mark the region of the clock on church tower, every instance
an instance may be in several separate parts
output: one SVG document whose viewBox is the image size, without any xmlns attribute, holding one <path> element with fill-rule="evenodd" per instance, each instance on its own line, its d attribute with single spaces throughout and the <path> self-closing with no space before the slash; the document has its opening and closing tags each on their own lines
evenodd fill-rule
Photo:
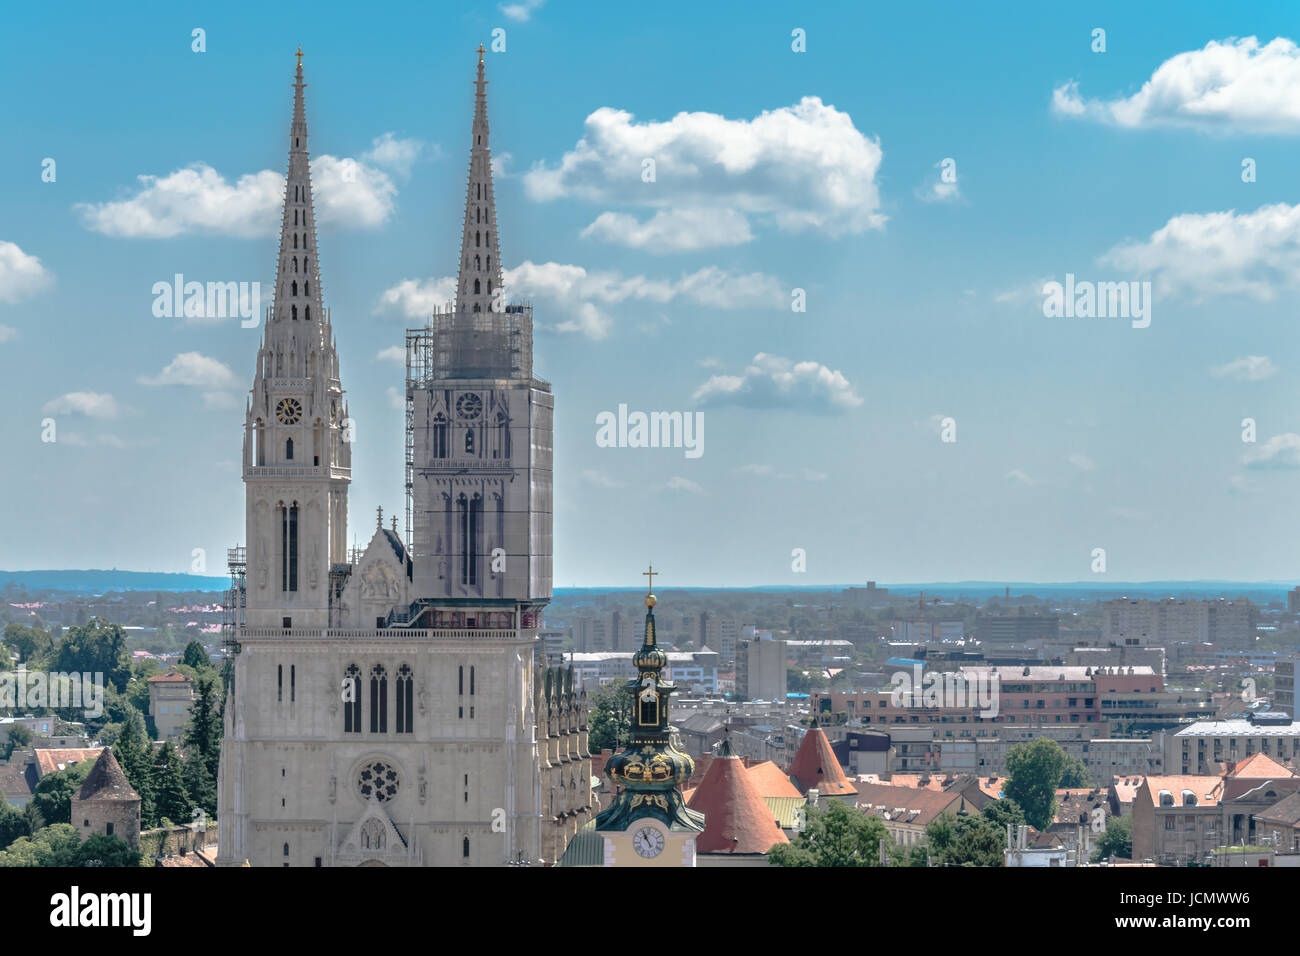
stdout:
<svg viewBox="0 0 1300 956">
<path fill-rule="evenodd" d="M 604 865 L 609 866 L 673 867 L 695 865 L 696 839 L 705 827 L 704 815 L 686 807 L 679 787 L 694 773 L 694 760 L 673 746 L 668 718 L 668 698 L 676 690 L 675 683 L 661 678 L 668 659 L 657 644 L 653 609 L 658 601 L 650 589 L 644 599 L 647 608 L 644 643 L 632 659 L 639 675 L 625 685 L 624 691 L 633 697 L 633 715 L 627 748 L 609 761 L 605 770 L 622 788 L 611 806 L 597 817 L 596 830 L 604 839 Z M 655 573 L 652 567 L 645 573 L 652 582 Z"/>
</svg>

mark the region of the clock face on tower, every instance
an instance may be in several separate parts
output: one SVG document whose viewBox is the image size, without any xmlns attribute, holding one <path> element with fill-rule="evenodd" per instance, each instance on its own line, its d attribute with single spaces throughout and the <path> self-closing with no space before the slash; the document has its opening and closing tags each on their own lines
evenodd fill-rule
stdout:
<svg viewBox="0 0 1300 956">
<path fill-rule="evenodd" d="M 663 834 L 655 827 L 646 826 L 638 830 L 633 837 L 633 845 L 638 855 L 644 858 L 651 859 L 656 857 L 663 851 L 665 843 Z"/>
<path fill-rule="evenodd" d="M 456 408 L 458 413 L 462 419 L 471 420 L 475 420 L 479 417 L 482 407 L 482 402 L 478 395 L 470 393 L 459 397 L 456 403 Z"/>
<path fill-rule="evenodd" d="M 301 419 L 302 407 L 298 400 L 290 398 L 285 398 L 280 400 L 276 407 L 276 414 L 280 423 L 288 425 L 295 424 Z"/>
</svg>

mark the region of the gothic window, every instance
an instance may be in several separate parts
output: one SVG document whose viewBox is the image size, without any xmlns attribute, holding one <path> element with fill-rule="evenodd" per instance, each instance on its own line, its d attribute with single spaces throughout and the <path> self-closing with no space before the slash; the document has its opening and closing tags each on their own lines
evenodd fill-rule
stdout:
<svg viewBox="0 0 1300 956">
<path fill-rule="evenodd" d="M 464 666 L 460 665 L 458 669 L 458 695 L 464 696 Z"/>
<path fill-rule="evenodd" d="M 304 257 L 303 264 L 303 271 L 306 272 L 309 270 L 309 257 Z"/>
<path fill-rule="evenodd" d="M 496 419 L 497 440 L 494 452 L 494 457 L 509 459 L 510 456 L 509 435 L 508 423 L 504 412 L 498 412 Z"/>
<path fill-rule="evenodd" d="M 362 849 L 367 850 L 379 851 L 385 849 L 385 833 L 383 825 L 379 820 L 371 819 L 363 825 L 361 836 Z"/>
<path fill-rule="evenodd" d="M 382 665 L 375 665 L 371 672 L 370 679 L 370 732 L 375 733 L 387 733 L 387 681 L 386 672 Z"/>
<path fill-rule="evenodd" d="M 277 665 L 277 702 L 282 702 L 283 676 L 283 665 Z"/>
<path fill-rule="evenodd" d="M 293 454 L 294 450 L 293 441 L 292 439 L 286 439 L 286 446 L 285 457 L 287 461 L 292 461 L 294 456 Z"/>
<path fill-rule="evenodd" d="M 384 802 L 394 798 L 400 786 L 400 777 L 396 770 L 382 761 L 373 761 L 364 765 L 358 773 L 357 786 L 363 799 L 369 799 L 373 796 L 378 802 Z"/>
<path fill-rule="evenodd" d="M 487 293 L 490 295 L 492 291 L 492 286 L 490 278 L 487 282 Z"/>
<path fill-rule="evenodd" d="M 291 318 L 296 321 L 298 317 L 297 312 L 297 306 L 292 304 L 291 309 Z"/>
<path fill-rule="evenodd" d="M 470 670 L 470 694 L 471 696 L 475 695 L 475 666 L 471 665 Z"/>
<path fill-rule="evenodd" d="M 490 254 L 486 256 L 486 267 L 490 272 L 491 268 L 491 258 Z"/>
<path fill-rule="evenodd" d="M 474 454 L 475 447 L 474 442 L 474 434 L 473 427 L 471 426 L 466 429 L 465 437 L 464 448 L 466 454 Z"/>
<path fill-rule="evenodd" d="M 345 670 L 344 707 L 345 724 L 344 733 L 361 733 L 361 695 L 360 672 L 356 665 L 352 664 Z"/>
<path fill-rule="evenodd" d="M 260 466 L 265 465 L 265 422 L 260 418 L 256 420 L 254 428 L 254 463 Z"/>
<path fill-rule="evenodd" d="M 283 856 L 288 857 L 290 854 L 290 850 L 289 845 L 287 842 L 283 844 Z"/>
<path fill-rule="evenodd" d="M 296 227 L 299 223 L 298 218 L 299 214 L 298 210 L 294 209 L 294 223 Z"/>
<path fill-rule="evenodd" d="M 305 321 L 311 321 L 310 309 L 310 305 L 305 305 Z"/>
<path fill-rule="evenodd" d="M 470 855 L 470 841 L 468 836 L 464 836 L 462 843 L 462 855 L 463 859 L 469 859 Z"/>
<path fill-rule="evenodd" d="M 396 684 L 396 733 L 413 733 L 413 674 L 409 665 L 403 664 L 398 670 Z"/>
<path fill-rule="evenodd" d="M 475 255 L 475 269 L 478 270 L 481 268 L 481 260 L 479 255 Z"/>
<path fill-rule="evenodd" d="M 293 257 L 292 262 L 293 272 L 296 273 L 298 272 L 298 261 L 297 257 Z"/>
<path fill-rule="evenodd" d="M 296 702 L 296 666 L 291 664 L 290 671 L 290 702 Z"/>
<path fill-rule="evenodd" d="M 476 231 L 476 247 L 481 245 L 481 234 Z"/>
<path fill-rule="evenodd" d="M 476 278 L 474 281 L 474 293 L 478 295 L 481 291 L 480 284 L 480 280 Z"/>
<path fill-rule="evenodd" d="M 447 458 L 447 438 L 448 426 L 445 416 L 440 412 L 435 415 L 433 422 L 433 433 L 432 437 L 433 451 L 433 458 Z"/>
<path fill-rule="evenodd" d="M 459 549 L 461 560 L 461 579 L 463 585 L 468 579 L 469 545 L 469 509 L 466 497 L 462 494 L 457 499 L 457 503 L 459 531 Z"/>
<path fill-rule="evenodd" d="M 303 288 L 303 292 L 304 296 L 309 296 L 310 294 L 309 282 L 304 281 Z"/>
<path fill-rule="evenodd" d="M 297 282 L 295 281 L 291 283 L 291 296 L 298 296 L 298 291 Z"/>
<path fill-rule="evenodd" d="M 490 231 L 484 232 L 484 243 L 490 245 Z"/>
<path fill-rule="evenodd" d="M 298 550 L 298 507 L 296 503 L 287 508 L 282 504 L 280 508 L 282 529 L 281 553 L 282 561 L 282 591 L 297 592 Z"/>
<path fill-rule="evenodd" d="M 482 183 L 476 183 L 476 198 L 481 199 L 482 197 Z"/>
<path fill-rule="evenodd" d="M 307 237 L 305 233 L 302 236 L 302 246 L 305 250 L 307 247 Z"/>
<path fill-rule="evenodd" d="M 294 250 L 298 248 L 298 237 L 296 233 L 292 237 L 293 246 Z"/>
</svg>

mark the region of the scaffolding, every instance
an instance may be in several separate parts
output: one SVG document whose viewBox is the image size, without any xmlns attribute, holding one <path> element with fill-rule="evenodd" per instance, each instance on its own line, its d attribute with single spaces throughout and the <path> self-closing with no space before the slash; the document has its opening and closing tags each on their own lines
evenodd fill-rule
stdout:
<svg viewBox="0 0 1300 956">
<path fill-rule="evenodd" d="M 245 547 L 238 546 L 227 549 L 227 563 L 232 585 L 223 594 L 221 638 L 223 661 L 223 689 L 228 693 L 233 682 L 233 662 L 240 649 L 239 639 L 246 622 L 246 574 L 247 556 Z"/>
<path fill-rule="evenodd" d="M 459 311 L 449 305 L 434 312 L 427 327 L 406 330 L 405 447 L 405 541 L 412 542 L 414 469 L 415 393 L 457 380 L 528 380 L 532 378 L 532 303 L 523 302 L 506 305 L 504 311 L 478 312 Z"/>
</svg>

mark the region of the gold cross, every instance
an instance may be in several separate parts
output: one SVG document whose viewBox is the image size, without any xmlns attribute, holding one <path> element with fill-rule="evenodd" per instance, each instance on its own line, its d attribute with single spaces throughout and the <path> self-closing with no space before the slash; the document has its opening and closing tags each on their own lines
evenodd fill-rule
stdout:
<svg viewBox="0 0 1300 956">
<path fill-rule="evenodd" d="M 643 575 L 648 576 L 649 580 L 648 585 L 648 593 L 652 593 L 653 577 L 662 572 L 654 572 L 652 564 L 650 564 L 648 572 L 642 572 Z"/>
<path fill-rule="evenodd" d="M 296 54 L 295 54 L 298 59 L 298 67 L 301 68 L 301 59 L 303 55 L 300 45 Z"/>
<path fill-rule="evenodd" d="M 481 42 L 480 45 L 476 52 L 478 53 L 479 57 L 479 62 L 482 63 L 485 50 Z"/>
</svg>

